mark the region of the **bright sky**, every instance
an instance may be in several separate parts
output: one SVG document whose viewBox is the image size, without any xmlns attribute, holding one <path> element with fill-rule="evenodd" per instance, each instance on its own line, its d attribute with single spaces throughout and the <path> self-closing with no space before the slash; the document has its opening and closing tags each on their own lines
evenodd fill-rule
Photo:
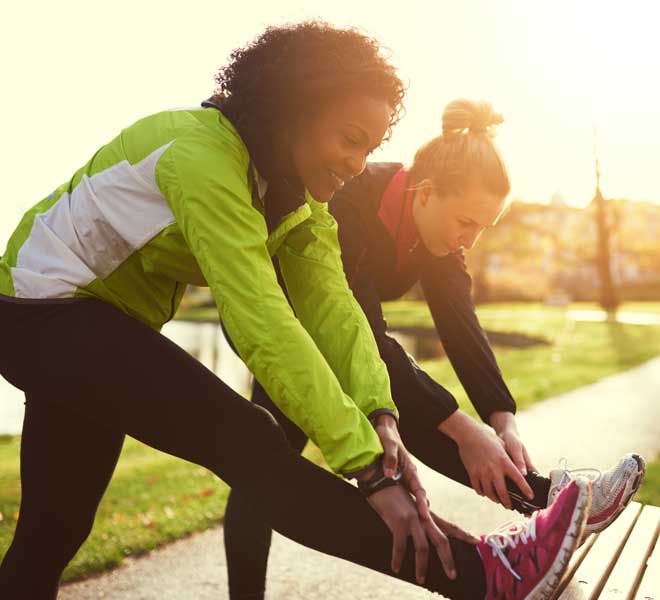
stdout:
<svg viewBox="0 0 660 600">
<path fill-rule="evenodd" d="M 213 92 L 213 75 L 232 50 L 255 36 L 267 25 L 317 16 L 336 24 L 358 26 L 390 46 L 393 60 L 410 83 L 406 116 L 387 145 L 373 159 L 410 161 L 418 144 L 440 132 L 442 109 L 456 97 L 486 98 L 507 118 L 497 137 L 513 178 L 513 197 L 544 202 L 557 192 L 570 204 L 584 206 L 594 191 L 593 129 L 596 125 L 605 196 L 660 201 L 660 4 L 654 1 L 562 0 L 408 0 L 400 3 L 366 0 L 191 1 L 115 0 L 111 2 L 33 0 L 5 5 L 0 23 L 0 52 L 4 91 L 1 95 L 3 192 L 0 202 L 0 244 L 2 248 L 22 212 L 67 179 L 119 130 L 142 116 L 166 108 L 196 104 Z"/>
</svg>

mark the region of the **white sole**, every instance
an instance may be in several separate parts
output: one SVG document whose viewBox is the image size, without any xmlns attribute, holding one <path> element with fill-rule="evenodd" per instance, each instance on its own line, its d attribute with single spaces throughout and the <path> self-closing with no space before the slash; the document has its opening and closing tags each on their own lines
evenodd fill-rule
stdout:
<svg viewBox="0 0 660 600">
<path fill-rule="evenodd" d="M 570 562 L 571 557 L 583 535 L 591 504 L 591 485 L 589 481 L 583 478 L 576 478 L 575 481 L 579 489 L 578 497 L 572 513 L 570 525 L 565 535 L 560 548 L 550 568 L 542 580 L 522 600 L 549 600 L 557 588 Z"/>
</svg>

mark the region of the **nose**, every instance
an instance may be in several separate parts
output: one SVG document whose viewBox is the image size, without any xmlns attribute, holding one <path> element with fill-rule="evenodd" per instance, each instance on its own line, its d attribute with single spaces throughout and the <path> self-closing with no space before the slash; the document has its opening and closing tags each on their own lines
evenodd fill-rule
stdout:
<svg viewBox="0 0 660 600">
<path fill-rule="evenodd" d="M 481 233 L 481 230 L 476 230 L 472 232 L 465 232 L 460 238 L 459 242 L 462 248 L 466 250 L 471 250 L 475 244 Z"/>
</svg>

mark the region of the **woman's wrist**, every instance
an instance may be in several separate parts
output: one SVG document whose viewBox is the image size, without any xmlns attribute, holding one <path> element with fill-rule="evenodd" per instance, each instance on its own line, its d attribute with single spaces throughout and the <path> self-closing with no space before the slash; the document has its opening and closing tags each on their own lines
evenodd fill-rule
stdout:
<svg viewBox="0 0 660 600">
<path fill-rule="evenodd" d="M 348 479 L 354 479 L 357 481 L 365 481 L 370 479 L 375 474 L 378 469 L 378 465 L 382 460 L 382 453 L 370 464 L 356 471 L 344 473 L 344 477 Z"/>
<path fill-rule="evenodd" d="M 377 470 L 377 466 L 375 465 L 364 470 L 355 476 L 356 481 L 363 482 L 367 481 L 372 478 L 375 474 Z"/>
<path fill-rule="evenodd" d="M 398 423 L 396 419 L 393 414 L 383 412 L 374 417 L 370 417 L 371 422 L 374 427 L 381 426 L 392 427 L 398 430 Z"/>
<path fill-rule="evenodd" d="M 489 415 L 489 423 L 491 426 L 498 434 L 510 428 L 516 429 L 515 415 L 511 412 L 507 411 L 495 411 Z"/>
<path fill-rule="evenodd" d="M 467 435 L 469 435 L 477 424 L 470 416 L 458 409 L 438 425 L 437 429 L 449 437 L 460 445 Z"/>
<path fill-rule="evenodd" d="M 401 479 L 402 475 L 400 472 L 393 477 L 386 476 L 383 468 L 382 456 L 377 462 L 375 470 L 367 477 L 363 477 L 357 478 L 357 484 L 360 491 L 366 498 L 381 490 L 398 484 Z"/>
</svg>

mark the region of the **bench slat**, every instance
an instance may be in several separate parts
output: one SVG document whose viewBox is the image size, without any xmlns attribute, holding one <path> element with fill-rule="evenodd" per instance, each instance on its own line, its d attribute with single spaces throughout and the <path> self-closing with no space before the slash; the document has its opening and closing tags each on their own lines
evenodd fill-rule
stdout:
<svg viewBox="0 0 660 600">
<path fill-rule="evenodd" d="M 598 536 L 597 534 L 592 534 L 581 547 L 577 549 L 571 558 L 569 566 L 564 575 L 560 584 L 551 599 L 554 600 L 561 597 L 564 600 L 572 599 L 574 596 L 571 595 L 568 589 L 571 583 L 573 575 L 595 542 Z M 567 590 L 567 595 L 563 596 L 561 595 L 565 590 Z M 578 584 L 576 582 L 570 587 L 573 587 Z M 581 596 L 576 597 L 584 597 L 581 591 L 580 592 Z"/>
<path fill-rule="evenodd" d="M 600 600 L 631 600 L 646 565 L 647 560 L 655 543 L 660 522 L 660 508 L 649 506 L 645 506 L 636 522 L 632 532 L 626 544 L 599 597 Z"/>
<path fill-rule="evenodd" d="M 643 576 L 642 581 L 635 597 L 635 600 L 660 600 L 660 541 L 656 536 L 656 545 L 647 563 L 646 571 Z M 656 507 L 652 507 L 657 511 L 660 510 Z M 651 508 L 647 505 L 646 509 Z"/>
<path fill-rule="evenodd" d="M 632 502 L 613 524 L 599 535 L 587 555 L 578 568 L 565 592 L 560 596 L 561 600 L 570 600 L 574 598 L 585 598 L 589 600 L 595 600 L 600 592 L 625 543 L 632 528 L 640 512 L 642 506 L 638 503 Z"/>
</svg>

